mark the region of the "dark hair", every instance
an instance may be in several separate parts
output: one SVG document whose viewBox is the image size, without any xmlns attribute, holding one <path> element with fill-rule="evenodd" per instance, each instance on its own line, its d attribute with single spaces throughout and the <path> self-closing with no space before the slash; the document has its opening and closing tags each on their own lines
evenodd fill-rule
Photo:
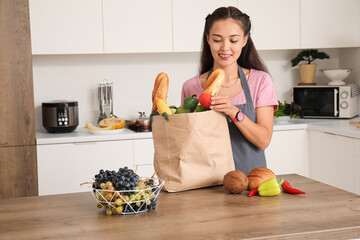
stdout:
<svg viewBox="0 0 360 240">
<path fill-rule="evenodd" d="M 237 61 L 240 66 L 246 68 L 251 69 L 249 68 L 263 71 L 268 72 L 268 70 L 259 56 L 250 36 L 251 24 L 249 16 L 239 10 L 238 8 L 229 6 L 231 7 L 221 7 L 217 9 L 211 14 L 206 17 L 202 43 L 202 47 L 200 63 L 200 75 L 208 71 L 213 67 L 214 61 L 207 39 L 210 33 L 210 30 L 214 22 L 218 20 L 222 20 L 231 19 L 239 21 L 240 25 L 244 32 L 244 36 L 248 35 L 248 39 L 246 44 L 243 48 L 240 56 Z"/>
</svg>

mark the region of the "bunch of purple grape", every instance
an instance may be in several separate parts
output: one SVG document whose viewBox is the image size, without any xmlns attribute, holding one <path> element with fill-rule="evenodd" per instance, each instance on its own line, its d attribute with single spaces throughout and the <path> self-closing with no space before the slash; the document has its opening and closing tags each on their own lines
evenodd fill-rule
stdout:
<svg viewBox="0 0 360 240">
<path fill-rule="evenodd" d="M 124 168 L 120 168 L 117 172 L 113 170 L 113 171 L 108 170 L 104 171 L 103 169 L 100 170 L 98 174 L 95 175 L 95 183 L 93 184 L 93 188 L 97 189 L 101 189 L 101 183 L 111 182 L 115 189 L 116 190 L 133 190 L 135 186 L 137 186 L 139 182 L 139 176 L 131 169 L 125 166 Z"/>
</svg>

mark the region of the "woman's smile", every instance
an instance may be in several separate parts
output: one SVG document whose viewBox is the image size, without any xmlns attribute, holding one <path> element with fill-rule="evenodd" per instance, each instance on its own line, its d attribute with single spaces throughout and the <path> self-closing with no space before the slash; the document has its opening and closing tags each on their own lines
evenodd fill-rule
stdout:
<svg viewBox="0 0 360 240">
<path fill-rule="evenodd" d="M 227 60 L 233 55 L 230 54 L 218 54 L 222 60 Z"/>
</svg>

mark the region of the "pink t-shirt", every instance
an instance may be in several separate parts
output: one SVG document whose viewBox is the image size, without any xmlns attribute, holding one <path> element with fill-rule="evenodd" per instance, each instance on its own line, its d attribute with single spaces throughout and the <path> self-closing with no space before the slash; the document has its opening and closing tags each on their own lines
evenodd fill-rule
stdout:
<svg viewBox="0 0 360 240">
<path fill-rule="evenodd" d="M 248 81 L 249 88 L 251 93 L 252 101 L 253 99 L 254 108 L 266 106 L 274 106 L 274 111 L 277 111 L 278 105 L 276 94 L 270 75 L 266 72 L 253 69 L 250 69 Z M 199 97 L 203 90 L 199 82 L 199 76 L 195 76 L 184 83 L 182 88 L 181 99 L 181 106 L 186 98 L 190 97 L 195 94 Z M 245 104 L 246 103 L 244 91 L 242 90 L 239 94 L 231 98 L 232 103 L 235 105 Z"/>
</svg>

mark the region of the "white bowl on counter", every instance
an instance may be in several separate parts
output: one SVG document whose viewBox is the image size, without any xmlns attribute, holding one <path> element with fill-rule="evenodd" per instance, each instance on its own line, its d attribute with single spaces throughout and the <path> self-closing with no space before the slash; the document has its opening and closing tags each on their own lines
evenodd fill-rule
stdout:
<svg viewBox="0 0 360 240">
<path fill-rule="evenodd" d="M 290 116 L 282 116 L 278 117 L 274 117 L 274 122 L 278 124 L 282 124 L 287 123 L 291 120 Z"/>
<path fill-rule="evenodd" d="M 342 69 L 320 69 L 319 71 L 323 73 L 330 81 L 328 84 L 329 85 L 344 85 L 346 84 L 343 80 L 347 78 L 350 74 L 352 70 L 353 69 L 348 68 L 344 68 Z"/>
</svg>

